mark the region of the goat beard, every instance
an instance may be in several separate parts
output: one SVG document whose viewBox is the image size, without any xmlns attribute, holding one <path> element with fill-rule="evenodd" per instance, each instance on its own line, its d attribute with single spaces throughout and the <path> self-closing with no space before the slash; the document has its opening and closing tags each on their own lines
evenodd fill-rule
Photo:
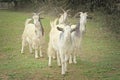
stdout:
<svg viewBox="0 0 120 80">
<path fill-rule="evenodd" d="M 65 47 L 69 49 L 71 47 L 72 43 L 72 42 L 71 38 L 69 38 L 65 40 L 65 44 L 66 46 Z"/>
</svg>

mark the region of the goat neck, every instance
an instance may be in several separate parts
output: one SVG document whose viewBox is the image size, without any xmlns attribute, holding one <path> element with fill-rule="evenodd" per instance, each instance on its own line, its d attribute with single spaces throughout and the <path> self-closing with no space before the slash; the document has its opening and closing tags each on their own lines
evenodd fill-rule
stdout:
<svg viewBox="0 0 120 80">
<path fill-rule="evenodd" d="M 67 26 L 63 29 L 66 31 L 61 32 L 60 37 L 60 41 L 64 44 L 60 44 L 63 46 L 64 46 L 64 47 L 69 49 L 69 48 L 71 45 L 71 35 L 70 31 L 71 29 Z"/>
<path fill-rule="evenodd" d="M 38 38 L 39 36 L 39 38 L 42 37 L 44 34 L 44 30 L 40 21 L 36 19 L 35 21 L 34 19 L 35 28 L 35 32 Z"/>
</svg>

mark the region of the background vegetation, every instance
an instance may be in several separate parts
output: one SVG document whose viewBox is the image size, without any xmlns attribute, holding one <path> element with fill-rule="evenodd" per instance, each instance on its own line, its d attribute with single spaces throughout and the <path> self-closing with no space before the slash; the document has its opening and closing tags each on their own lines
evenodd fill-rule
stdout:
<svg viewBox="0 0 120 80">
<path fill-rule="evenodd" d="M 51 11 L 53 15 L 57 14 L 61 12 L 61 10 L 60 8 L 62 8 L 66 10 L 69 9 L 72 11 L 70 13 L 73 17 L 74 15 L 74 14 L 80 11 L 87 12 L 93 12 L 93 13 L 97 11 L 101 11 L 100 12 L 104 13 L 105 17 L 105 25 L 108 25 L 105 27 L 107 27 L 114 33 L 115 33 L 117 38 L 120 37 L 119 34 L 120 36 L 120 26 L 119 28 L 120 22 L 120 18 L 119 20 L 120 14 L 120 0 L 0 0 L 0 2 L 12 2 L 16 5 L 14 5 L 14 9 L 18 10 L 19 9 L 23 9 L 21 10 L 25 9 L 27 11 L 32 11 L 36 12 L 43 11 L 43 10 L 47 13 L 51 13 Z"/>
<path fill-rule="evenodd" d="M 4 10 L 0 10 L 0 80 L 120 80 L 120 21 L 119 16 L 120 18 L 119 0 L 0 0 L 0 1 L 9 2 L 14 1 L 15 5 L 13 9 Z M 60 13 L 63 11 L 59 8 L 61 7 L 65 9 L 65 10 L 70 9 L 71 9 L 71 13 L 70 11 L 71 17 L 68 19 L 72 22 L 70 23 L 74 23 L 79 20 L 77 18 L 73 18 L 74 14 L 80 11 L 87 11 L 88 15 L 92 17 L 92 19 L 88 19 L 86 29 L 87 27 L 87 31 L 83 39 L 82 45 L 81 54 L 79 54 L 77 59 L 78 63 L 76 64 L 69 64 L 68 67 L 68 73 L 64 76 L 63 77 L 60 73 L 60 67 L 57 66 L 57 62 L 54 59 L 52 63 L 53 65 L 50 69 L 47 64 L 48 63 L 48 59 L 46 51 L 47 51 L 47 46 L 49 38 L 48 36 L 50 29 L 50 21 Z M 34 54 L 30 54 L 28 50 L 30 50 L 26 46 L 25 54 L 21 54 L 20 52 L 21 46 L 21 36 L 24 29 L 24 23 L 26 19 L 27 18 L 31 17 L 33 12 L 38 12 L 43 10 L 45 14 L 40 15 L 45 18 L 43 20 L 42 18 L 42 23 L 45 29 L 45 36 L 46 34 L 45 41 L 46 41 L 43 49 L 44 53 L 44 58 L 36 59 L 34 58 Z"/>
</svg>

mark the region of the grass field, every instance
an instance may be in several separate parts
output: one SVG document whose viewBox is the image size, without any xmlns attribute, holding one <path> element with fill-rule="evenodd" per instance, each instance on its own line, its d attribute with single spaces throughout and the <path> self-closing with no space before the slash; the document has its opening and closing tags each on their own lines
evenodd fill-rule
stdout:
<svg viewBox="0 0 120 80">
<path fill-rule="evenodd" d="M 61 69 L 61 68 L 57 66 L 56 61 L 57 60 L 53 60 L 52 65 L 53 65 L 50 69 L 47 65 L 47 63 L 48 59 L 46 53 L 48 40 L 48 35 L 50 28 L 49 22 L 50 18 L 46 16 L 42 21 L 45 31 L 46 36 L 45 38 L 46 42 L 43 51 L 44 49 L 44 58 L 36 59 L 34 58 L 34 54 L 30 54 L 28 50 L 28 47 L 26 47 L 25 54 L 21 54 L 20 52 L 21 48 L 21 36 L 24 29 L 24 23 L 26 19 L 27 18 L 31 16 L 31 13 L 23 12 L 19 12 L 3 10 L 0 10 L 0 80 L 120 80 L 120 42 L 114 38 L 114 37 L 108 29 L 104 27 L 104 15 L 100 13 L 98 13 L 92 14 L 93 18 L 92 20 L 88 20 L 87 27 L 87 31 L 84 37 L 82 44 L 81 54 L 79 55 L 77 59 L 78 63 L 76 64 L 69 64 L 68 67 L 68 73 L 64 76 L 60 75 Z"/>
</svg>

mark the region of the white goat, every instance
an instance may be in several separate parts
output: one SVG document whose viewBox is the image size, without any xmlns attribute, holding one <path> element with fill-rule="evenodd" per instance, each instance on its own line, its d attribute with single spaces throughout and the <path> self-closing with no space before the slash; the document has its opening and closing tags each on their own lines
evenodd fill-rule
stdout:
<svg viewBox="0 0 120 80">
<path fill-rule="evenodd" d="M 27 43 L 29 44 L 29 49 L 31 54 L 32 53 L 32 49 L 35 49 L 35 58 L 38 58 L 38 51 L 40 51 L 40 57 L 44 56 L 42 54 L 42 49 L 41 51 L 42 45 L 41 47 L 43 37 L 44 35 L 44 30 L 42 26 L 41 22 L 39 18 L 39 16 L 40 12 L 39 14 L 35 13 L 34 13 L 33 17 L 34 23 L 28 23 L 33 19 L 27 19 L 25 23 L 25 27 L 24 31 L 22 35 L 22 46 L 21 53 L 24 53 L 24 48 Z"/>
<path fill-rule="evenodd" d="M 67 61 L 71 51 L 72 42 L 71 33 L 75 31 L 76 28 L 72 29 L 71 28 L 69 25 L 61 24 L 56 25 L 56 20 L 54 21 L 55 23 L 53 25 L 51 24 L 52 27 L 50 33 L 50 39 L 48 47 L 48 56 L 49 58 L 48 65 L 51 66 L 51 61 L 52 53 L 51 52 L 55 51 L 57 54 L 57 60 L 59 67 L 62 63 L 62 67 L 61 74 L 63 74 L 64 75 L 67 70 Z"/>
<path fill-rule="evenodd" d="M 76 27 L 77 28 L 76 31 L 75 31 L 70 35 L 72 35 L 73 45 L 73 49 L 72 47 L 73 51 L 73 53 L 75 53 L 70 55 L 69 63 L 72 63 L 72 55 L 73 55 L 73 62 L 76 64 L 77 63 L 76 58 L 76 56 L 80 49 L 81 45 L 81 43 L 85 30 L 87 19 L 87 13 L 85 12 L 86 13 L 80 12 L 80 20 L 78 24 L 76 25 L 71 25 L 71 27 Z"/>
<path fill-rule="evenodd" d="M 65 10 L 61 8 L 61 10 L 65 13 L 61 14 L 59 15 L 61 15 L 59 19 L 55 19 L 54 23 L 53 21 L 50 22 L 51 28 L 54 24 L 55 26 L 58 20 L 58 24 L 66 24 L 68 17 L 67 19 L 68 15 L 68 13 L 67 15 L 68 11 L 69 11 L 71 10 L 66 10 L 65 12 Z M 53 50 L 49 50 L 53 52 L 51 52 L 53 55 L 53 59 L 57 58 L 56 57 L 56 54 L 54 53 L 57 53 Z M 51 30 L 52 32 L 52 29 Z"/>
<path fill-rule="evenodd" d="M 64 11 L 66 10 L 62 9 L 64 13 L 62 14 L 61 15 L 59 19 L 59 24 L 63 24 L 67 21 L 68 13 L 67 15 L 68 11 L 69 11 L 71 10 Z"/>
</svg>

